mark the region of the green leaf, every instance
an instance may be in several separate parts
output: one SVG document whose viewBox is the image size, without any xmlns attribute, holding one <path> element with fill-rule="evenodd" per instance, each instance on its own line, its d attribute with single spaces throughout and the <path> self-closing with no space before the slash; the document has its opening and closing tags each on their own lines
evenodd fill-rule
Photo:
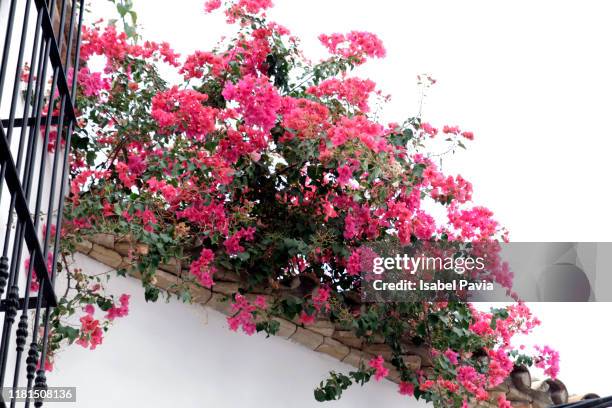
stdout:
<svg viewBox="0 0 612 408">
<path fill-rule="evenodd" d="M 157 288 L 153 287 L 147 287 L 145 290 L 145 299 L 148 303 L 150 301 L 155 303 L 158 299 L 160 292 L 161 291 Z"/>
<path fill-rule="evenodd" d="M 128 7 L 125 6 L 121 4 L 117 4 L 116 7 L 119 14 L 122 18 L 127 14 L 129 10 Z"/>
<path fill-rule="evenodd" d="M 96 303 L 101 310 L 103 311 L 107 311 L 113 306 L 113 302 L 109 299 L 98 297 L 96 301 Z"/>
</svg>

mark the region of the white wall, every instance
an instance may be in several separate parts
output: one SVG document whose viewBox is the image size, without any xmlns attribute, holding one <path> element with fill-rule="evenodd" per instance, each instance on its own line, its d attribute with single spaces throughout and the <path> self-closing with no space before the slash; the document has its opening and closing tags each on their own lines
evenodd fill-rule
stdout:
<svg viewBox="0 0 612 408">
<path fill-rule="evenodd" d="M 132 293 L 130 315 L 117 320 L 101 345 L 93 351 L 75 345 L 57 357 L 54 371 L 48 375 L 49 383 L 55 386 L 77 386 L 77 407 L 81 408 L 144 406 L 154 408 L 177 406 L 188 408 L 212 407 L 219 408 L 273 408 L 340 407 L 361 408 L 378 406 L 403 408 L 425 406 L 412 398 L 399 395 L 396 384 L 386 381 L 369 383 L 363 387 L 355 386 L 347 391 L 340 401 L 322 405 L 314 400 L 313 389 L 332 370 L 347 372 L 353 368 L 328 356 L 317 353 L 285 339 L 260 335 L 249 336 L 229 330 L 224 316 L 218 312 L 201 306 L 184 304 L 176 300 L 146 304 L 139 281 L 131 278 L 114 278 L 108 286 L 115 293 Z M 106 271 L 108 267 L 90 258 L 78 255 L 78 264 L 85 272 L 94 274 Z"/>
</svg>

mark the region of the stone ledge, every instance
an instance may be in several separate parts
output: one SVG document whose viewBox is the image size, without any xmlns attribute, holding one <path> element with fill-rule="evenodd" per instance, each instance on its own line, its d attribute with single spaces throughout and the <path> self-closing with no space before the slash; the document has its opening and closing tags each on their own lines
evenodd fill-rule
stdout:
<svg viewBox="0 0 612 408">
<path fill-rule="evenodd" d="M 297 321 L 293 322 L 279 317 L 272 317 L 280 324 L 276 336 L 290 340 L 310 349 L 330 356 L 349 365 L 357 368 L 377 355 L 382 355 L 389 370 L 388 380 L 398 383 L 400 379 L 398 371 L 387 362 L 391 357 L 391 350 L 381 337 L 366 344 L 346 327 L 334 325 L 330 320 L 320 319 L 304 327 Z M 148 253 L 148 246 L 136 243 L 127 238 L 117 239 L 110 234 L 94 234 L 87 240 L 83 240 L 75 245 L 77 251 L 114 269 L 126 268 L 133 277 L 140 278 L 139 273 L 129 269 L 130 261 L 127 255 L 132 251 L 142 255 Z M 490 390 L 491 402 L 502 394 L 515 408 L 545 408 L 552 405 L 550 391 L 541 385 L 534 389 L 529 372 L 521 368 L 503 383 Z M 208 307 L 225 315 L 231 315 L 231 302 L 227 300 L 228 295 L 235 293 L 239 287 L 239 277 L 234 273 L 220 273 L 215 275 L 217 282 L 211 290 L 194 283 L 187 283 L 192 296 L 192 302 Z M 182 266 L 175 258 L 167 264 L 161 265 L 154 275 L 153 282 L 158 288 L 176 294 L 178 286 L 182 283 L 180 277 Z M 403 359 L 406 366 L 413 371 L 422 370 L 426 376 L 432 371 L 431 351 L 425 347 L 407 344 L 403 350 L 404 354 Z M 264 289 L 245 295 L 252 300 L 258 294 L 262 293 L 268 298 L 271 291 Z M 497 405 L 485 401 L 477 407 L 496 407 Z M 590 397 L 595 394 L 589 394 L 585 396 L 574 396 L 573 399 Z M 559 380 L 559 386 L 565 387 Z"/>
</svg>

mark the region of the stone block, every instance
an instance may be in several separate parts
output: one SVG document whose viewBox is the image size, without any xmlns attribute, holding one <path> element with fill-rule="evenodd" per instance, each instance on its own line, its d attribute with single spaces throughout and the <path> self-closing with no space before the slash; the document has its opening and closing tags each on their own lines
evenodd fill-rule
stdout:
<svg viewBox="0 0 612 408">
<path fill-rule="evenodd" d="M 218 269 L 215 274 L 215 280 L 218 281 L 236 282 L 240 282 L 240 278 L 238 274 L 236 272 L 223 269 Z"/>
<path fill-rule="evenodd" d="M 421 359 L 421 366 L 426 367 L 432 366 L 433 362 L 432 361 L 430 349 L 421 345 L 417 346 L 410 344 L 406 344 L 402 346 L 404 354 L 411 355 L 418 355 Z"/>
<path fill-rule="evenodd" d="M 82 241 L 76 243 L 75 246 L 76 251 L 80 252 L 81 253 L 87 255 L 92 249 L 93 243 L 87 240 L 80 240 Z"/>
<path fill-rule="evenodd" d="M 98 244 L 93 244 L 92 249 L 88 255 L 93 258 L 104 264 L 116 269 L 122 264 L 122 256 L 113 250 L 108 249 Z"/>
<path fill-rule="evenodd" d="M 361 348 L 363 343 L 361 339 L 351 330 L 336 330 L 332 337 L 337 340 L 351 347 L 356 348 Z"/>
<path fill-rule="evenodd" d="M 317 320 L 311 324 L 306 325 L 309 330 L 316 332 L 326 337 L 330 337 L 334 334 L 335 329 L 334 325 L 328 320 Z"/>
<path fill-rule="evenodd" d="M 507 393 L 507 397 L 506 397 L 508 400 L 526 402 L 530 402 L 532 401 L 532 397 L 528 394 L 519 390 L 518 389 L 514 387 L 510 387 L 509 391 Z"/>
<path fill-rule="evenodd" d="M 124 256 L 128 256 L 130 253 L 134 251 L 134 247 L 132 243 L 125 241 L 120 241 L 122 242 L 117 242 L 114 247 L 115 251 L 119 253 Z"/>
<path fill-rule="evenodd" d="M 532 408 L 532 407 L 531 403 L 527 402 L 519 401 L 510 401 L 513 408 Z"/>
<path fill-rule="evenodd" d="M 363 351 L 371 354 L 376 356 L 380 355 L 386 360 L 390 360 L 392 357 L 392 350 L 388 345 L 384 344 L 368 344 L 363 347 Z"/>
<path fill-rule="evenodd" d="M 206 305 L 206 306 L 211 308 L 223 314 L 228 315 L 232 315 L 231 304 L 232 304 L 231 299 L 227 299 L 226 296 L 219 293 L 212 293 L 210 298 Z"/>
<path fill-rule="evenodd" d="M 421 367 L 421 357 L 417 355 L 404 355 L 406 356 L 402 356 L 403 361 L 406 366 L 407 366 L 409 370 L 414 371 L 418 371 Z"/>
<path fill-rule="evenodd" d="M 171 258 L 168 262 L 167 264 L 160 264 L 159 267 L 162 270 L 170 273 L 175 275 L 179 275 L 180 273 L 180 263 L 175 259 L 177 258 Z"/>
<path fill-rule="evenodd" d="M 317 351 L 331 356 L 339 360 L 343 360 L 350 352 L 350 348 L 340 342 L 329 337 L 325 337 L 323 343 L 315 350 Z"/>
<path fill-rule="evenodd" d="M 212 289 L 214 293 L 215 292 L 221 293 L 225 295 L 230 295 L 230 296 L 237 292 L 239 288 L 239 284 L 232 282 L 217 282 L 213 285 Z"/>
<path fill-rule="evenodd" d="M 349 353 L 342 361 L 345 363 L 357 368 L 359 368 L 360 364 L 363 363 L 367 365 L 367 363 L 373 356 L 363 352 L 357 349 L 351 348 Z"/>
<path fill-rule="evenodd" d="M 279 322 L 279 329 L 275 335 L 281 337 L 288 339 L 295 333 L 297 329 L 297 325 L 285 319 L 277 317 L 273 317 L 272 320 Z"/>
<path fill-rule="evenodd" d="M 97 233 L 88 237 L 88 239 L 92 242 L 107 248 L 109 249 L 113 249 L 115 245 L 115 236 L 111 234 L 105 233 Z"/>
<path fill-rule="evenodd" d="M 191 299 L 192 303 L 207 304 L 213 295 L 211 290 L 194 283 L 188 285 L 189 292 L 191 293 Z"/>
<path fill-rule="evenodd" d="M 298 327 L 296 331 L 290 338 L 292 340 L 312 350 L 316 350 L 323 342 L 324 337 L 320 334 L 300 327 Z"/>
<path fill-rule="evenodd" d="M 155 285 L 160 288 L 170 292 L 177 292 L 177 287 L 175 287 L 181 283 L 178 277 L 174 275 L 167 272 L 160 270 L 156 270 L 155 277 L 156 281 Z"/>
</svg>

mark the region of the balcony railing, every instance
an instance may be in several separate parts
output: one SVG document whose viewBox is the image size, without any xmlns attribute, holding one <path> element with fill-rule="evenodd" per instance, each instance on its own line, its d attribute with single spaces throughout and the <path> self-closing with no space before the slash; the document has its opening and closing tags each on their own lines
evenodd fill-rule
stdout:
<svg viewBox="0 0 612 408">
<path fill-rule="evenodd" d="M 84 0 L 0 0 L 0 24 L 2 28 L 0 74 L 0 210 L 6 229 L 0 232 L 0 315 L 3 319 L 0 349 L 0 406 L 43 406 L 43 399 L 30 400 L 31 393 L 25 392 L 25 397 L 19 400 L 12 397 L 17 390 L 46 390 L 47 384 L 44 367 L 47 356 L 50 314 L 57 301 L 54 288 L 62 218 L 63 204 L 68 182 L 70 141 L 75 125 L 75 111 L 76 75 L 69 74 L 78 66 L 81 31 L 84 8 Z"/>
</svg>

